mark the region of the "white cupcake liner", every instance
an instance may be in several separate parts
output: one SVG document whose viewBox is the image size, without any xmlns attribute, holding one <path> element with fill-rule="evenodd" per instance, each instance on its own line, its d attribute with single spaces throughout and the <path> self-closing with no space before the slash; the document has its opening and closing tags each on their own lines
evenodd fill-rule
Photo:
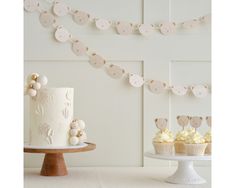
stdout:
<svg viewBox="0 0 235 188">
<path fill-rule="evenodd" d="M 211 154 L 211 143 L 208 143 L 208 144 L 205 151 L 206 154 Z"/>
<path fill-rule="evenodd" d="M 185 144 L 185 148 L 186 152 L 187 155 L 196 156 L 203 155 L 205 154 L 205 150 L 207 146 L 207 143 L 203 143 L 201 144 Z"/>
<path fill-rule="evenodd" d="M 170 155 L 174 154 L 174 145 L 173 141 L 172 143 L 161 143 L 153 142 L 153 144 L 155 151 L 156 154 Z"/>
<path fill-rule="evenodd" d="M 175 149 L 175 153 L 185 153 L 186 152 L 185 149 L 185 145 L 184 141 L 175 141 L 174 145 Z"/>
</svg>

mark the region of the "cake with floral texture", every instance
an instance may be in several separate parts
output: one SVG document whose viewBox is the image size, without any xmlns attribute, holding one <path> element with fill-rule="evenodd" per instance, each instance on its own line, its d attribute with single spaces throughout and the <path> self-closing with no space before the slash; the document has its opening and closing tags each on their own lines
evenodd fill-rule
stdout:
<svg viewBox="0 0 235 188">
<path fill-rule="evenodd" d="M 78 145 L 86 140 L 85 125 L 84 121 L 76 119 L 75 121 L 73 118 L 73 106 L 74 88 L 46 88 L 47 81 L 47 77 L 40 75 L 36 73 L 33 73 L 28 76 L 27 83 L 25 89 L 25 94 L 29 95 L 30 114 L 29 115 L 30 120 L 29 141 L 29 145 L 38 146 L 49 146 L 47 147 L 61 146 Z"/>
</svg>

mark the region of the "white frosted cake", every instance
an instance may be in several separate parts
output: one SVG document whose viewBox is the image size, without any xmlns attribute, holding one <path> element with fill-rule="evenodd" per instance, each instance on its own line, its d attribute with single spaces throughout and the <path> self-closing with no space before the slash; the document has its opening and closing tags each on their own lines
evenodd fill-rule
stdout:
<svg viewBox="0 0 235 188">
<path fill-rule="evenodd" d="M 42 89 L 38 92 L 36 97 L 30 99 L 30 144 L 36 146 L 64 146 L 69 145 L 68 140 L 69 142 L 69 134 L 70 124 L 73 119 L 73 96 L 74 92 L 73 88 L 49 88 L 47 89 Z"/>
<path fill-rule="evenodd" d="M 29 141 L 29 145 L 35 146 L 52 147 L 65 146 L 74 145 L 78 145 L 86 140 L 85 125 L 84 121 L 77 119 L 73 119 L 73 104 L 74 88 L 41 88 L 47 84 L 47 78 L 36 73 L 34 73 L 29 76 L 27 86 L 26 84 L 25 93 L 30 96 L 30 120 Z"/>
</svg>

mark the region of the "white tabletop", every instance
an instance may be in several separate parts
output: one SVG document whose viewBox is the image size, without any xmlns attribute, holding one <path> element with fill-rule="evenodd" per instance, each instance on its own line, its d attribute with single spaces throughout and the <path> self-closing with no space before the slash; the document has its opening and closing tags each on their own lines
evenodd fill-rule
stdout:
<svg viewBox="0 0 235 188">
<path fill-rule="evenodd" d="M 35 168 L 25 169 L 24 182 L 24 188 L 69 188 L 132 188 L 211 188 L 210 177 L 211 174 L 210 167 L 195 167 L 197 171 L 201 176 L 207 180 L 207 184 L 195 185 L 182 185 L 172 184 L 164 182 L 166 178 L 176 171 L 176 167 L 76 167 L 74 168 L 68 168 L 69 175 L 62 177 L 45 177 L 39 175 L 40 168 Z"/>
</svg>

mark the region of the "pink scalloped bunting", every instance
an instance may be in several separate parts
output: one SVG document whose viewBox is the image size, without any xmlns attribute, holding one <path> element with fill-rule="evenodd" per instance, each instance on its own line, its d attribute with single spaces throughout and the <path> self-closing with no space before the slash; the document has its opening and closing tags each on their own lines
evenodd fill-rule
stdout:
<svg viewBox="0 0 235 188">
<path fill-rule="evenodd" d="M 111 64 L 107 69 L 107 72 L 109 76 L 115 79 L 119 79 L 124 75 L 125 71 L 125 70 L 120 67 L 116 65 Z"/>
<path fill-rule="evenodd" d="M 129 74 L 129 83 L 134 87 L 141 87 L 144 83 L 144 78 L 143 77 L 136 74 Z"/>
</svg>

